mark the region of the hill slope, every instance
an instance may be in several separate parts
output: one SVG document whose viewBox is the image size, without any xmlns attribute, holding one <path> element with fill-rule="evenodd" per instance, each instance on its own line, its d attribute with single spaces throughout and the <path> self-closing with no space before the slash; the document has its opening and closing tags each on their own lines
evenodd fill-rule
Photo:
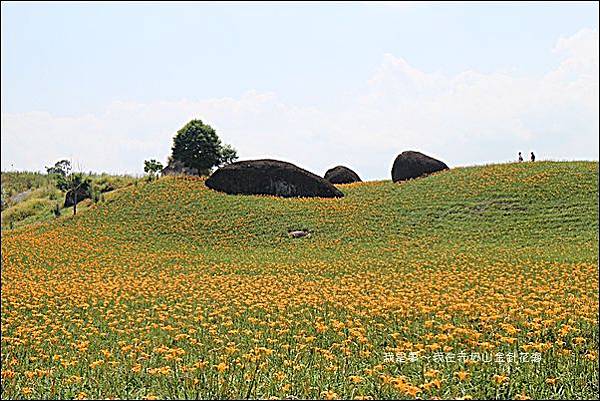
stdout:
<svg viewBox="0 0 600 401">
<path fill-rule="evenodd" d="M 56 184 L 51 175 L 35 172 L 13 172 L 1 172 L 2 196 L 1 201 L 2 205 L 1 222 L 2 229 L 8 229 L 14 227 L 23 226 L 54 218 L 54 212 L 57 207 L 61 214 L 69 214 L 69 208 L 64 208 L 65 193 L 56 188 Z M 90 173 L 86 176 L 91 179 L 92 189 L 99 198 L 103 198 L 104 194 L 136 183 L 141 179 L 125 175 L 95 174 Z M 86 210 L 92 203 L 92 199 L 87 199 L 80 202 L 78 208 L 80 212 Z"/>
<path fill-rule="evenodd" d="M 126 189 L 82 215 L 2 233 L 2 333 L 8 352 L 3 352 L 3 370 L 14 371 L 14 377 L 3 381 L 3 393 L 12 398 L 25 386 L 32 387 L 32 396 L 73 397 L 80 391 L 91 397 L 279 397 L 371 396 L 377 398 L 420 397 L 514 397 L 522 393 L 536 398 L 591 397 L 598 391 L 598 279 L 598 162 L 542 162 L 461 168 L 400 184 L 371 182 L 339 186 L 346 196 L 341 199 L 285 199 L 249 196 L 231 196 L 208 190 L 201 179 L 168 178 Z M 541 362 L 517 364 L 448 362 L 433 361 L 432 354 L 443 350 L 450 353 L 542 352 Z M 57 381 L 78 375 L 80 384 L 57 386 L 51 396 L 25 376 L 25 372 L 52 368 Z M 399 352 L 416 352 L 420 359 L 396 364 L 384 360 Z M 311 238 L 289 239 L 286 232 L 293 229 L 310 229 Z M 4 360 L 6 354 L 19 355 L 19 360 L 42 354 L 28 365 Z M 550 385 L 545 380 L 559 377 L 561 385 Z"/>
</svg>

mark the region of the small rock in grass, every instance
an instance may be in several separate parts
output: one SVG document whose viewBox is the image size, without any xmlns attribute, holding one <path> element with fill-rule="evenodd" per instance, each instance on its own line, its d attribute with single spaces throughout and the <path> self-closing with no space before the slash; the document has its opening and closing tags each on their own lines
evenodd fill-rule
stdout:
<svg viewBox="0 0 600 401">
<path fill-rule="evenodd" d="M 290 231 L 288 234 L 290 237 L 295 238 L 310 237 L 310 233 L 308 231 L 298 230 L 293 230 L 295 231 Z"/>
</svg>

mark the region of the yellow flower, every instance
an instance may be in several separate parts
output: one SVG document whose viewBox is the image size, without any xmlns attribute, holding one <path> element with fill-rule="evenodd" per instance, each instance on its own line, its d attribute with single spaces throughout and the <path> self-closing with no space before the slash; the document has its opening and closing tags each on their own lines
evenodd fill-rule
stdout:
<svg viewBox="0 0 600 401">
<path fill-rule="evenodd" d="M 434 387 L 438 389 L 442 388 L 441 387 L 441 380 L 439 379 L 434 379 L 422 385 L 422 386 L 425 390 L 429 391 L 430 389 Z"/>
<path fill-rule="evenodd" d="M 321 397 L 326 400 L 334 400 L 339 398 L 338 394 L 330 390 L 326 390 L 328 391 L 324 391 L 321 393 Z"/>
<path fill-rule="evenodd" d="M 469 375 L 469 372 L 463 371 L 459 371 L 454 373 L 454 375 L 461 381 L 463 381 L 467 379 Z"/>
<path fill-rule="evenodd" d="M 392 383 L 392 377 L 388 375 L 382 374 L 379 376 L 382 381 L 384 385 L 387 385 Z"/>
<path fill-rule="evenodd" d="M 3 378 L 11 378 L 15 377 L 16 374 L 17 373 L 11 370 L 6 370 L 2 369 L 1 376 Z"/>
<path fill-rule="evenodd" d="M 216 370 L 220 373 L 221 373 L 225 372 L 228 368 L 228 365 L 226 363 L 222 362 L 217 365 L 215 365 Z"/>
<path fill-rule="evenodd" d="M 350 376 L 350 381 L 355 384 L 358 384 L 363 382 L 363 378 L 360 376 Z"/>
<path fill-rule="evenodd" d="M 156 368 L 152 368 L 148 369 L 148 373 L 152 375 L 158 374 L 165 375 L 169 375 L 172 371 L 170 366 L 164 366 L 162 367 Z"/>
<path fill-rule="evenodd" d="M 404 390 L 406 394 L 412 397 L 416 397 L 417 394 L 421 392 L 421 389 L 418 387 L 409 385 Z"/>
<path fill-rule="evenodd" d="M 502 375 L 494 375 L 492 381 L 497 385 L 501 385 L 504 383 L 505 383 L 510 379 L 506 376 Z"/>
<path fill-rule="evenodd" d="M 549 377 L 550 378 L 546 378 L 545 382 L 550 385 L 555 385 L 557 381 L 557 378 Z"/>
</svg>

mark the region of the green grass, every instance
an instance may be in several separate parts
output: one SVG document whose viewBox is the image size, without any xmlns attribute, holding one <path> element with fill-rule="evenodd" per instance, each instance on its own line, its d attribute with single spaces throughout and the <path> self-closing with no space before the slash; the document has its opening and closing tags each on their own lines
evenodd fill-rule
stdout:
<svg viewBox="0 0 600 401">
<path fill-rule="evenodd" d="M 598 392 L 598 162 L 539 162 L 459 168 L 400 184 L 384 181 L 339 186 L 346 196 L 340 199 L 285 199 L 263 196 L 231 196 L 206 189 L 203 179 L 170 177 L 126 187 L 109 195 L 104 203 L 90 205 L 88 212 L 2 232 L 2 374 L 2 398 L 107 398 L 264 398 L 273 397 L 326 398 L 331 397 L 418 398 L 514 398 L 524 395 L 537 399 L 594 398 Z M 468 362 L 437 363 L 430 359 L 439 346 L 457 352 L 540 352 L 541 362 L 520 364 Z M 417 352 L 421 358 L 417 362 L 393 363 L 384 361 L 386 353 Z M 309 229 L 312 237 L 291 240 L 286 233 L 294 229 Z M 456 375 L 463 371 L 469 374 L 463 382 Z"/>
<path fill-rule="evenodd" d="M 49 184 L 50 183 L 47 175 L 42 173 L 21 171 L 23 172 L 2 172 L 1 175 L 2 193 L 3 197 L 10 197 L 19 193 L 32 189 L 36 189 Z"/>
<path fill-rule="evenodd" d="M 56 188 L 55 183 L 48 175 L 35 172 L 1 172 L 2 184 L 2 228 L 6 229 L 23 226 L 48 220 L 55 217 L 53 210 L 58 204 L 61 214 L 69 214 L 70 210 L 63 208 L 65 194 Z M 131 176 L 121 175 L 95 174 L 87 174 L 92 181 L 92 187 L 100 192 L 108 192 L 131 185 L 141 180 Z M 83 201 L 78 210 L 84 212 L 90 205 L 91 201 Z"/>
</svg>

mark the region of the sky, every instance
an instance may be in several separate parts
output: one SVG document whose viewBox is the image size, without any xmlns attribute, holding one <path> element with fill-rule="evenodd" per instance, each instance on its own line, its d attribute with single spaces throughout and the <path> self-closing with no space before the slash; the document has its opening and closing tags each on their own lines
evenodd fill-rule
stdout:
<svg viewBox="0 0 600 401">
<path fill-rule="evenodd" d="M 1 3 L 1 170 L 42 170 L 60 159 L 69 158 L 79 171 L 142 174 L 144 160 L 154 158 L 166 164 L 175 132 L 195 117 L 214 127 L 221 139 L 236 148 L 241 159 L 271 158 L 289 161 L 322 176 L 327 169 L 340 164 L 350 166 L 364 179 L 389 179 L 393 159 L 404 150 L 417 150 L 440 159 L 451 167 L 514 161 L 519 151 L 549 160 L 598 160 L 599 116 L 598 3 L 419 3 L 408 2 L 302 3 Z"/>
</svg>

